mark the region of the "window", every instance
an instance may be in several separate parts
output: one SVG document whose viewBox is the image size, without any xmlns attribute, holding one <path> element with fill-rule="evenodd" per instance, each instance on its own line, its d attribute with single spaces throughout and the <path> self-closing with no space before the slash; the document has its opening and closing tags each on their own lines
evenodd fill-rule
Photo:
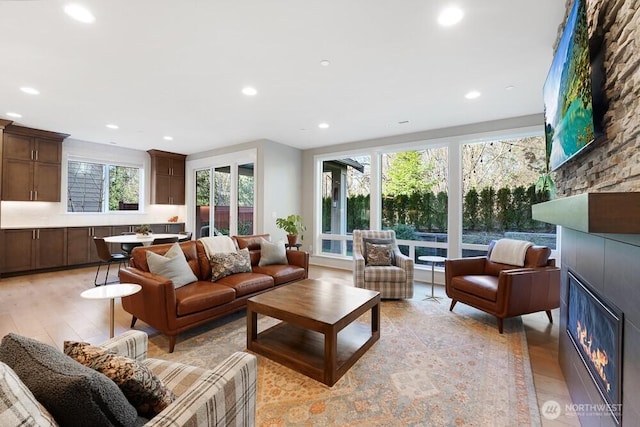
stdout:
<svg viewBox="0 0 640 427">
<path fill-rule="evenodd" d="M 105 212 L 139 210 L 142 192 L 140 189 L 141 181 L 140 177 L 141 169 L 137 167 L 116 165 L 70 160 L 68 164 L 67 185 L 67 212 Z"/>
<path fill-rule="evenodd" d="M 448 226 L 448 210 L 447 177 L 448 152 L 446 148 L 432 148 L 388 153 L 383 154 L 381 160 L 382 228 L 395 230 L 397 239 L 431 243 L 427 244 L 415 243 L 413 254 L 409 246 L 400 244 L 399 248 L 406 255 L 413 257 L 416 263 L 424 263 L 417 258 L 428 255 L 447 256 Z"/>
<path fill-rule="evenodd" d="M 351 234 L 354 229 L 369 229 L 370 221 L 370 156 L 358 156 L 354 157 L 322 161 L 321 195 L 322 199 L 322 252 L 333 254 L 351 254 L 353 241 L 344 239 L 344 235 Z"/>
<path fill-rule="evenodd" d="M 503 237 L 529 241 L 554 248 L 556 244 L 555 226 L 535 221 L 531 217 L 531 205 L 548 200 L 544 194 L 536 192 L 535 185 L 538 178 L 545 167 L 545 145 L 543 136 L 536 136 L 513 139 L 494 140 L 485 142 L 465 144 L 462 150 L 462 167 L 463 171 L 462 230 L 463 256 L 473 256 L 487 252 L 474 250 L 473 245 L 488 245 L 491 240 L 498 239 Z"/>
</svg>

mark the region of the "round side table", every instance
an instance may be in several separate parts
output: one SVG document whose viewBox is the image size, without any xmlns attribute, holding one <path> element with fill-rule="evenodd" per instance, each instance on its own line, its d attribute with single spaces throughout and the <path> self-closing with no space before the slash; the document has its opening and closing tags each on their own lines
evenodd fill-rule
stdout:
<svg viewBox="0 0 640 427">
<path fill-rule="evenodd" d="M 81 293 L 81 298 L 92 299 L 110 299 L 110 310 L 109 314 L 110 332 L 110 338 L 114 338 L 114 302 L 115 298 L 129 296 L 138 292 L 142 289 L 141 285 L 124 283 L 122 284 L 113 284 L 100 286 L 86 290 Z"/>
<path fill-rule="evenodd" d="M 445 262 L 446 258 L 438 256 L 419 256 L 417 260 L 431 263 L 432 276 L 431 279 L 431 296 L 428 296 L 424 299 L 439 302 L 440 297 L 436 297 L 434 294 L 435 276 L 435 264 Z"/>
</svg>

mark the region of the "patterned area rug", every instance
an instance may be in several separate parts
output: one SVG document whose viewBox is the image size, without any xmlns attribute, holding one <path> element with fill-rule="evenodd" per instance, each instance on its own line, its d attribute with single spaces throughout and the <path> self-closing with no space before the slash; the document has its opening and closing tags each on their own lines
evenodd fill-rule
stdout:
<svg viewBox="0 0 640 427">
<path fill-rule="evenodd" d="M 412 300 L 400 301 L 383 301 L 381 309 L 381 338 L 333 387 L 329 387 L 259 355 L 257 426 L 327 426 L 331 425 L 364 426 L 420 425 L 433 426 L 523 426 L 540 424 L 524 329 L 520 318 L 505 320 L 504 334 L 498 334 L 495 318 L 459 303 L 452 314 L 448 309 L 451 300 L 445 298 L 439 303 L 421 300 L 422 294 Z M 179 361 L 203 367 L 213 367 L 233 351 L 246 351 L 246 323 L 244 311 L 178 336 L 175 353 L 167 353 L 168 339 L 160 334 L 150 337 L 149 356 Z M 259 331 L 274 324 L 275 320 L 260 317 Z M 358 320 L 368 323 L 368 314 Z"/>
</svg>

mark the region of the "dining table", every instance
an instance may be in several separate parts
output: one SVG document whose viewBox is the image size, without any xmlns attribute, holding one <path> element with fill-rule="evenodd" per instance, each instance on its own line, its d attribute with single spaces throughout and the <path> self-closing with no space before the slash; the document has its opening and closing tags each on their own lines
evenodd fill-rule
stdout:
<svg viewBox="0 0 640 427">
<path fill-rule="evenodd" d="M 168 238 L 177 237 L 178 239 L 186 237 L 184 234 L 160 233 L 151 233 L 146 235 L 136 234 L 122 234 L 118 235 L 108 236 L 103 239 L 108 243 L 129 244 L 141 243 L 145 246 L 151 245 L 154 239 L 161 238 Z"/>
</svg>

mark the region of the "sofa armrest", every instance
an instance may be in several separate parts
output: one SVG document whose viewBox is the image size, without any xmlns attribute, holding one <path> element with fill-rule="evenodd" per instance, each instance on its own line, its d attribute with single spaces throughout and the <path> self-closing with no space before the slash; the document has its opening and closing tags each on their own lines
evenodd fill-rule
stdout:
<svg viewBox="0 0 640 427">
<path fill-rule="evenodd" d="M 288 262 L 291 265 L 297 266 L 305 269 L 308 274 L 309 266 L 309 253 L 304 251 L 292 250 L 286 250 L 286 254 Z"/>
<path fill-rule="evenodd" d="M 148 344 L 148 337 L 145 332 L 133 330 L 129 330 L 120 335 L 113 338 L 99 345 L 101 347 L 107 350 L 114 352 L 119 355 L 128 357 L 139 361 L 146 360 Z"/>
<path fill-rule="evenodd" d="M 163 333 L 169 331 L 171 322 L 176 318 L 176 298 L 175 289 L 171 280 L 161 276 L 132 267 L 127 267 L 120 270 L 119 275 L 120 283 L 134 283 L 142 286 L 142 290 L 134 294 L 121 299 L 124 310 L 131 314 L 135 317 L 146 322 Z"/>
<path fill-rule="evenodd" d="M 164 410 L 148 422 L 145 426 L 250 426 L 254 426 L 256 421 L 257 360 L 256 356 L 248 353 L 236 352 L 230 356 L 214 369 L 206 371 L 195 383 Z"/>
</svg>

